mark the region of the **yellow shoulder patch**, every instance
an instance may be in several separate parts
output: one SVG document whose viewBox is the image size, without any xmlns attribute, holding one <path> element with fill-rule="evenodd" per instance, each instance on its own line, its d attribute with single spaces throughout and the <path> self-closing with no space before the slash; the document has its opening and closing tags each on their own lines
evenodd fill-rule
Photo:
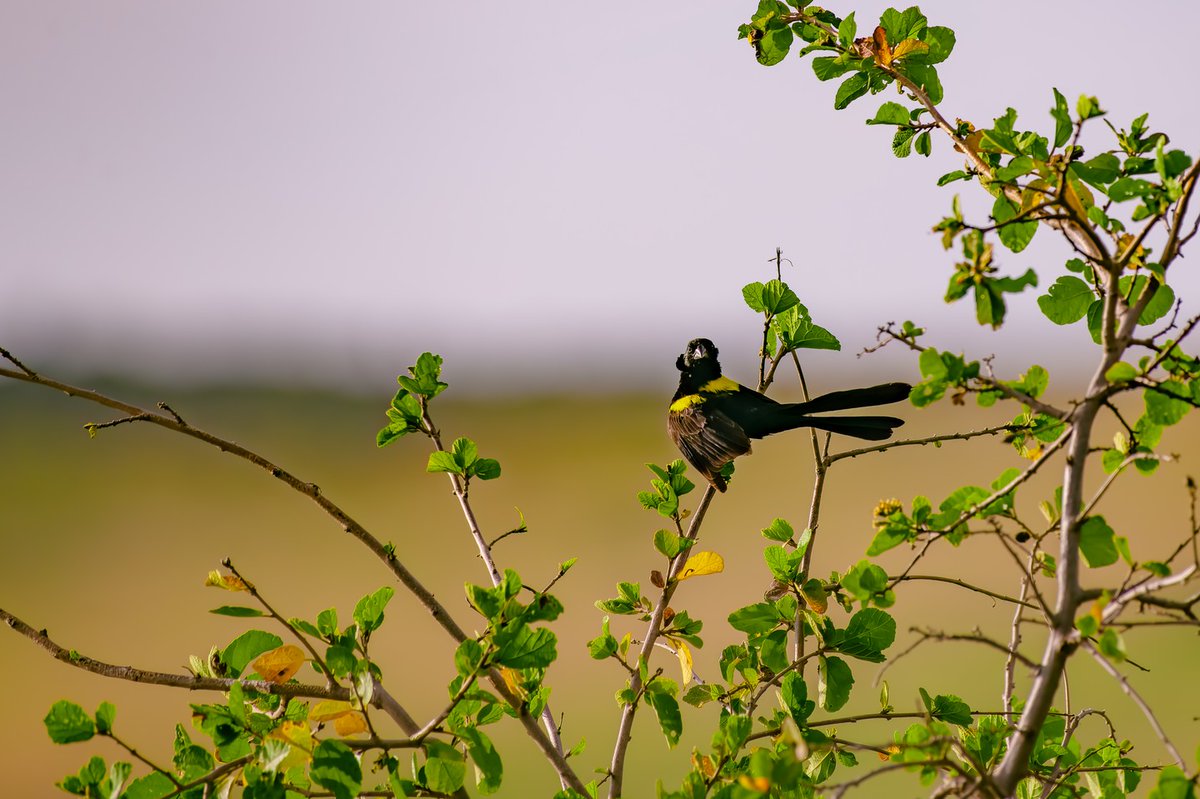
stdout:
<svg viewBox="0 0 1200 799">
<path fill-rule="evenodd" d="M 736 392 L 742 387 L 735 381 L 725 376 L 721 376 L 703 385 L 700 390 L 707 393 L 721 393 Z"/>
<path fill-rule="evenodd" d="M 669 408 L 669 412 L 681 412 L 695 404 L 703 403 L 704 399 L 698 394 L 686 395 L 672 402 Z"/>
</svg>

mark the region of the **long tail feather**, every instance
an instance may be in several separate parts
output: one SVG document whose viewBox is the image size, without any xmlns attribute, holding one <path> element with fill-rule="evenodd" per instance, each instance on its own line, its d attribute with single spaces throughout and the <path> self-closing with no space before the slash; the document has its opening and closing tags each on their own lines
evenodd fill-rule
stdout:
<svg viewBox="0 0 1200 799">
<path fill-rule="evenodd" d="M 847 416 L 845 417 L 806 417 L 796 426 L 807 426 L 826 431 L 872 441 L 888 439 L 892 434 L 894 428 L 904 424 L 904 420 L 895 417 L 881 416 Z"/>
<path fill-rule="evenodd" d="M 878 385 L 873 387 L 840 391 L 823 395 L 808 402 L 792 404 L 788 407 L 801 414 L 845 410 L 894 403 L 908 398 L 912 387 L 908 384 L 896 382 Z"/>
</svg>

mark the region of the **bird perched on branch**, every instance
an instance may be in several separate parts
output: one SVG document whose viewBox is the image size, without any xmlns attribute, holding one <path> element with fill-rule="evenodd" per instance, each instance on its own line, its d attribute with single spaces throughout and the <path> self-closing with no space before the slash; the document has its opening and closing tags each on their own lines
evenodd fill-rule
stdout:
<svg viewBox="0 0 1200 799">
<path fill-rule="evenodd" d="M 709 339 L 699 338 L 691 341 L 675 363 L 681 374 L 678 388 L 669 407 L 667 431 L 685 459 L 721 492 L 726 490 L 726 480 L 719 472 L 734 459 L 751 451 L 750 440 L 801 427 L 809 427 L 868 440 L 886 440 L 905 420 L 888 416 L 814 416 L 810 414 L 894 403 L 906 399 L 912 387 L 904 383 L 888 383 L 872 387 L 835 392 L 804 402 L 786 404 L 777 402 L 722 375 L 716 346 Z"/>
</svg>

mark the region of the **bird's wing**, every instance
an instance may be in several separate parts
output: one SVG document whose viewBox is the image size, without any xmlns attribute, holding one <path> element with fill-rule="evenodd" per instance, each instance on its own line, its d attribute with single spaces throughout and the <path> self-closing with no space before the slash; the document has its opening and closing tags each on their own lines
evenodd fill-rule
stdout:
<svg viewBox="0 0 1200 799">
<path fill-rule="evenodd" d="M 735 458 L 750 451 L 750 440 L 745 431 L 725 413 L 713 408 L 706 402 L 670 414 L 668 420 L 668 431 L 675 444 L 690 463 L 710 479 L 724 466 Z"/>
</svg>

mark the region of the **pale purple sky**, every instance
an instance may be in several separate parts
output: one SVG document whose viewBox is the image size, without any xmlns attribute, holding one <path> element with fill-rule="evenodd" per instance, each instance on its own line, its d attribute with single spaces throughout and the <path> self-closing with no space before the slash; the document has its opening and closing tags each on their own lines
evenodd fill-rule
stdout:
<svg viewBox="0 0 1200 799">
<path fill-rule="evenodd" d="M 931 326 L 937 344 L 1052 364 L 1086 333 L 1048 328 L 1029 293 L 1012 301 L 1012 327 L 998 336 L 975 326 L 969 305 L 940 302 L 954 260 L 928 231 L 958 191 L 986 209 L 975 184 L 936 189 L 933 181 L 961 161 L 938 139 L 931 159 L 891 157 L 888 130 L 862 124 L 892 92 L 833 111 L 835 83 L 817 83 L 806 60 L 761 68 L 735 30 L 757 3 L 468 3 L 157 2 L 8 2 L 0 5 L 0 186 L 0 343 L 35 363 L 85 374 L 124 372 L 152 378 L 223 379 L 249 373 L 272 379 L 385 385 L 424 348 L 446 353 L 460 382 L 487 391 L 601 378 L 653 386 L 673 383 L 673 359 L 687 339 L 705 334 L 748 363 L 759 325 L 740 301 L 740 286 L 770 274 L 766 260 L 779 244 L 798 266 L 788 276 L 816 319 L 842 337 L 846 352 L 818 355 L 822 369 L 871 369 L 853 357 L 881 322 L 911 317 Z M 946 113 L 985 125 L 1011 103 L 1033 127 L 1050 132 L 1051 88 L 1096 94 L 1119 126 L 1143 111 L 1183 149 L 1200 151 L 1200 121 L 1188 33 L 1200 27 L 1200 4 L 1177 2 L 1070 2 L 940 2 L 922 4 L 932 23 L 955 28 L 959 46 L 942 70 Z M 1022 255 L 997 251 L 1004 272 L 1039 268 L 1044 288 L 1060 273 L 1065 251 L 1044 231 Z M 885 2 L 857 3 L 859 28 L 868 31 Z M 1186 298 L 1200 283 L 1184 262 L 1173 282 Z"/>
</svg>

